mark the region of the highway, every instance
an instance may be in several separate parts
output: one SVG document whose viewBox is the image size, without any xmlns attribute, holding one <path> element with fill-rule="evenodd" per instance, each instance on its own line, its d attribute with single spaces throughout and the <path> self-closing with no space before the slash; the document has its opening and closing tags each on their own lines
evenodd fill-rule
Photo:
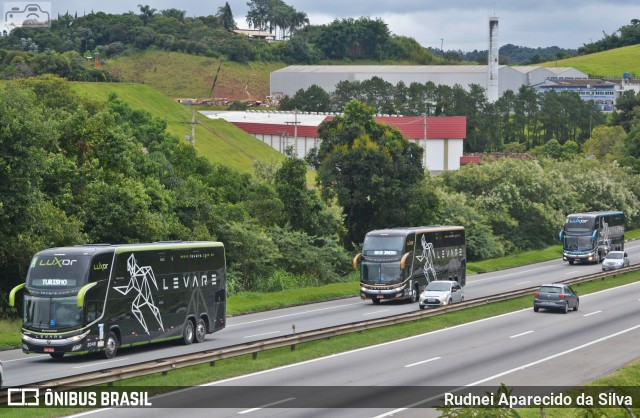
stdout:
<svg viewBox="0 0 640 418">
<path fill-rule="evenodd" d="M 408 407 L 431 398 L 441 398 L 445 392 L 453 392 L 465 386 L 493 387 L 503 384 L 517 391 L 529 386 L 540 386 L 555 389 L 587 383 L 597 377 L 608 374 L 640 356 L 640 282 L 582 296 L 579 311 L 567 314 L 527 309 L 412 337 L 222 381 L 208 386 L 152 398 L 153 407 L 143 412 L 158 418 L 182 415 L 186 408 L 201 407 L 187 410 L 191 416 L 244 417 L 290 417 L 309 416 L 380 417 L 384 416 L 407 417 L 436 415 L 434 410 Z M 88 414 L 93 417 L 111 416 L 134 417 L 142 413 L 140 409 L 109 409 Z M 424 387 L 424 397 L 402 399 L 402 393 L 395 394 L 391 387 L 415 392 L 415 387 Z M 322 408 L 324 404 L 338 409 Z"/>
<path fill-rule="evenodd" d="M 290 334 L 295 326 L 296 333 L 329 326 L 394 315 L 418 309 L 416 304 L 392 302 L 375 305 L 368 301 L 362 301 L 358 298 L 343 299 L 229 318 L 227 328 L 217 333 L 209 335 L 204 343 L 185 346 L 174 343 L 163 343 L 130 349 L 122 349 L 114 360 L 106 360 L 93 356 L 73 356 L 60 360 L 53 360 L 47 355 L 25 355 L 19 350 L 2 351 L 6 386 L 21 386 L 36 382 L 120 366 L 193 352 L 208 350 Z M 552 261 L 495 272 L 468 276 L 465 290 L 465 300 L 534 286 L 541 283 L 568 279 L 600 271 L 600 265 L 570 265 L 558 259 Z M 632 264 L 640 261 L 640 243 L 630 242 L 626 245 Z"/>
</svg>

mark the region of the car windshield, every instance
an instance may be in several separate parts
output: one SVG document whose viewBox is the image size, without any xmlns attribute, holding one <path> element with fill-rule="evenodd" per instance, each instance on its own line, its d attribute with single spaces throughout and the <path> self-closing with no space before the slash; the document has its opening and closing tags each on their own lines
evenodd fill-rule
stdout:
<svg viewBox="0 0 640 418">
<path fill-rule="evenodd" d="M 561 293 L 561 289 L 560 287 L 552 286 L 541 286 L 539 290 L 540 293 Z"/>
<path fill-rule="evenodd" d="M 434 281 L 428 284 L 425 290 L 430 291 L 449 291 L 450 289 L 450 284 L 448 283 Z"/>
<path fill-rule="evenodd" d="M 623 259 L 623 253 L 613 252 L 611 253 L 610 253 L 605 257 L 608 259 Z"/>
</svg>

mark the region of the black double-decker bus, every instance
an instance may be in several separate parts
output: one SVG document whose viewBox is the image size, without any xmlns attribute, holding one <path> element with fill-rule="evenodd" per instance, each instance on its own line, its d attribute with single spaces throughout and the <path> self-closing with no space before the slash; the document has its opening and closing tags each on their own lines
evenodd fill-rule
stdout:
<svg viewBox="0 0 640 418">
<path fill-rule="evenodd" d="M 428 283 L 434 280 L 456 280 L 463 287 L 466 282 L 466 252 L 465 229 L 461 226 L 422 226 L 419 227 L 395 228 L 371 231 L 365 235 L 362 253 L 357 254 L 353 261 L 354 270 L 360 266 L 360 295 L 362 299 L 371 299 L 374 304 L 384 300 L 401 299 L 409 299 L 413 302 L 417 302 L 420 293 Z"/>
<path fill-rule="evenodd" d="M 102 351 L 107 358 L 113 358 L 120 347 L 138 345 L 163 340 L 180 339 L 186 344 L 203 341 L 206 335 L 224 328 L 226 320 L 226 266 L 224 246 L 218 242 L 161 242 L 149 244 L 115 245 L 88 245 L 47 249 L 36 254 L 31 262 L 25 283 L 14 288 L 10 293 L 10 305 L 14 306 L 17 292 L 24 289 L 22 337 L 22 348 L 25 353 L 47 353 L 56 359 L 68 354 Z"/>
</svg>

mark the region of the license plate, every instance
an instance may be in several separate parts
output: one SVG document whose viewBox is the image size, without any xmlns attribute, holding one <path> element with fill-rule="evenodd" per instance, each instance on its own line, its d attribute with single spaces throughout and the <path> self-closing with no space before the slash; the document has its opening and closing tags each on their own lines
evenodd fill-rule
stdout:
<svg viewBox="0 0 640 418">
<path fill-rule="evenodd" d="M 50 347 L 45 347 L 44 350 L 44 352 L 55 352 L 55 349 Z"/>
<path fill-rule="evenodd" d="M 437 301 L 437 299 L 428 299 L 428 301 L 427 299 L 428 303 L 436 303 Z"/>
<path fill-rule="evenodd" d="M 378 299 L 382 299 L 385 297 L 382 295 L 376 295 L 375 298 Z"/>
</svg>

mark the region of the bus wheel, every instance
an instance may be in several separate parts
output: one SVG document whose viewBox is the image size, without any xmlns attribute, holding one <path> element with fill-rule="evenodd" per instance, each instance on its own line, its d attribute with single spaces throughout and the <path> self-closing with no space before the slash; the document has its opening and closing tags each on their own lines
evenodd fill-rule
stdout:
<svg viewBox="0 0 640 418">
<path fill-rule="evenodd" d="M 63 358 L 64 354 L 65 353 L 56 352 L 58 353 L 50 353 L 50 356 L 55 359 L 59 359 Z"/>
<path fill-rule="evenodd" d="M 412 288 L 411 297 L 411 303 L 416 303 L 418 300 L 418 287 L 417 285 Z"/>
<path fill-rule="evenodd" d="M 194 340 L 194 324 L 192 320 L 191 319 L 187 319 L 183 327 L 183 333 L 182 337 L 183 339 L 183 343 L 186 345 L 191 345 Z"/>
<path fill-rule="evenodd" d="M 207 331 L 207 327 L 206 323 L 204 319 L 200 318 L 197 322 L 195 330 L 195 341 L 196 343 L 200 343 L 204 341 Z"/>
<path fill-rule="evenodd" d="M 104 358 L 111 359 L 115 357 L 120 343 L 118 337 L 114 331 L 110 331 L 108 335 L 107 339 L 105 343 Z"/>
</svg>

